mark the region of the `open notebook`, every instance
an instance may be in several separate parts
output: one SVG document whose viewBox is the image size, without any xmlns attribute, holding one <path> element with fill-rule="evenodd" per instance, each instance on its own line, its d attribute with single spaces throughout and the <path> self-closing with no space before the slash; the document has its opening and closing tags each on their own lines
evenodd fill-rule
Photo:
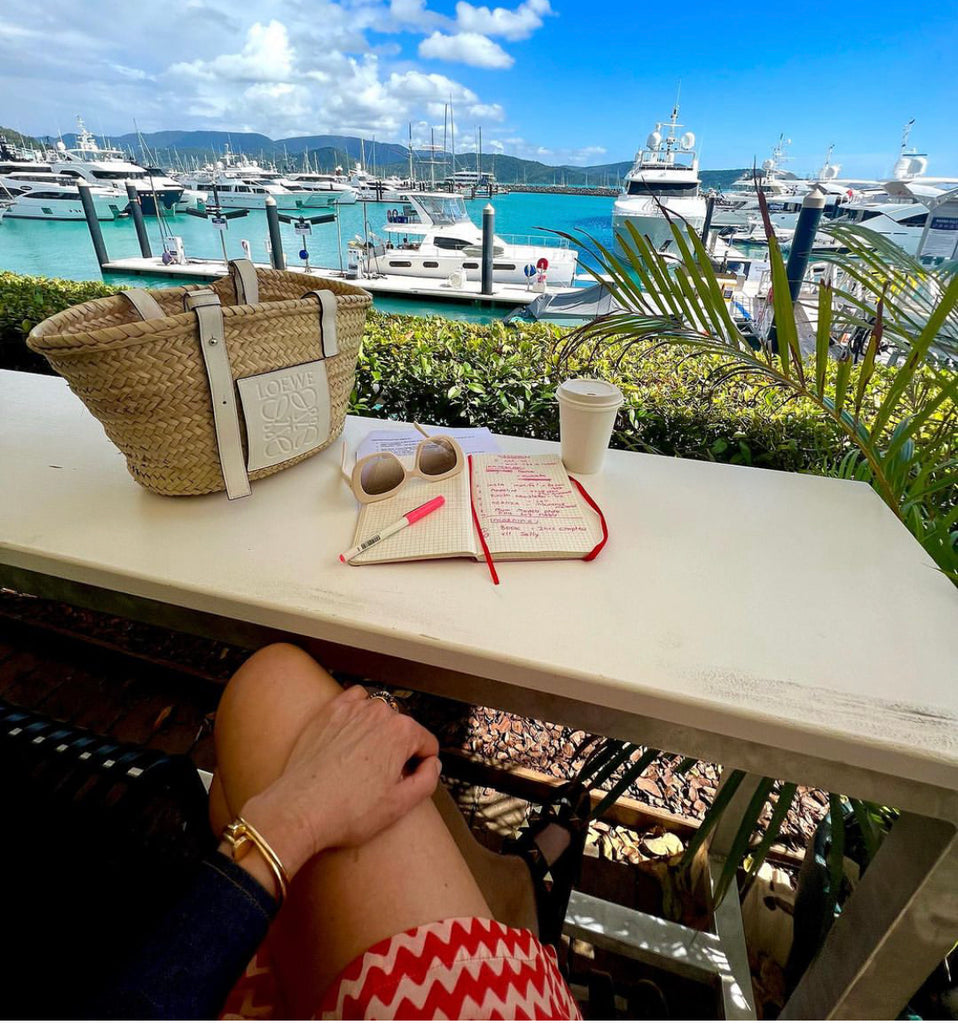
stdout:
<svg viewBox="0 0 958 1024">
<path fill-rule="evenodd" d="M 600 514 L 589 505 L 568 476 L 558 455 L 477 454 L 469 457 L 469 464 L 457 476 L 433 483 L 414 478 L 394 497 L 362 506 L 354 538 L 356 546 L 414 508 L 442 493 L 445 506 L 352 559 L 352 565 L 454 557 L 484 558 L 482 546 L 474 521 L 472 504 L 493 561 L 586 558 L 604 542 L 604 529 Z"/>
</svg>

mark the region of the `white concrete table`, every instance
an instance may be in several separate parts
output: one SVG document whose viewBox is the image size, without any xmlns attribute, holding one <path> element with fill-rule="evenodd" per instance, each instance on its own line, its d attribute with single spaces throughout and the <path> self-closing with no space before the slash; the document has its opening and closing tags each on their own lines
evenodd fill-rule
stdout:
<svg viewBox="0 0 958 1024">
<path fill-rule="evenodd" d="M 351 541 L 357 506 L 339 474 L 340 446 L 255 485 L 251 497 L 230 503 L 221 495 L 176 499 L 154 496 L 135 484 L 100 426 L 59 379 L 3 371 L 0 376 L 0 583 L 128 611 L 165 609 L 199 631 L 240 622 L 309 638 L 329 664 L 374 672 L 387 681 L 488 705 L 899 807 L 904 813 L 787 1009 L 792 1016 L 893 1016 L 958 936 L 958 593 L 874 493 L 861 483 L 611 451 L 603 474 L 583 480 L 607 515 L 610 543 L 595 562 L 505 563 L 496 588 L 483 565 L 467 559 L 349 568 L 336 560 Z M 517 452 L 555 451 L 549 442 L 504 437 L 504 448 Z M 379 422 L 349 417 L 344 437 L 353 444 Z"/>
</svg>

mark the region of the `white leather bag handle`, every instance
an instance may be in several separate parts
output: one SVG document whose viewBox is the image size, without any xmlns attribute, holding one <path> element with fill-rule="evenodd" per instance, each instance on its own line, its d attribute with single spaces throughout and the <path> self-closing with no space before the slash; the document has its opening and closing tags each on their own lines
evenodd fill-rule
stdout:
<svg viewBox="0 0 958 1024">
<path fill-rule="evenodd" d="M 327 289 L 313 290 L 304 293 L 303 298 L 314 297 L 320 306 L 320 339 L 321 349 L 325 359 L 339 354 L 336 323 L 337 305 L 337 297 L 333 292 Z"/>
<path fill-rule="evenodd" d="M 142 320 L 163 318 L 167 315 L 156 301 L 145 289 L 135 288 L 119 292 L 132 306 Z"/>
<path fill-rule="evenodd" d="M 251 491 L 243 454 L 240 425 L 232 374 L 225 342 L 222 310 L 219 298 L 211 289 L 201 289 L 187 293 L 184 297 L 185 308 L 196 313 L 200 346 L 209 383 L 217 444 L 221 468 L 228 498 L 233 499 L 249 495 Z"/>
<path fill-rule="evenodd" d="M 259 301 L 258 281 L 255 268 L 252 262 L 247 259 L 237 259 L 229 261 L 229 270 L 236 296 L 236 305 L 256 305 Z"/>
</svg>

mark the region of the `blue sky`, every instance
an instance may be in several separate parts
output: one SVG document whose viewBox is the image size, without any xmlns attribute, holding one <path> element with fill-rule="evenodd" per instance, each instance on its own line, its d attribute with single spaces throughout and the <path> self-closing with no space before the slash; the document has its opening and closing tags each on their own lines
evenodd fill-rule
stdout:
<svg viewBox="0 0 958 1024">
<path fill-rule="evenodd" d="M 764 160 L 781 132 L 791 139 L 789 169 L 801 174 L 818 169 L 830 143 L 845 175 L 878 177 L 891 171 L 904 122 L 916 119 L 910 142 L 930 155 L 928 174 L 958 174 L 957 89 L 954 71 L 958 5 L 951 0 L 925 8 L 878 1 L 845 5 L 811 2 L 783 13 L 764 7 L 686 1 L 677 6 L 568 0 L 506 0 L 500 5 L 447 0 L 165 0 L 164 4 L 95 5 L 59 0 L 30 6 L 0 5 L 0 123 L 34 134 L 72 130 L 78 113 L 95 132 L 116 135 L 132 130 L 134 117 L 141 130 L 208 128 L 257 131 L 272 137 L 339 132 L 404 143 L 411 120 L 416 141 L 428 141 L 430 125 L 442 127 L 444 102 L 452 99 L 458 124 L 457 149 L 469 148 L 481 124 L 484 148 L 550 163 L 595 164 L 629 159 L 656 122 L 667 118 L 681 80 L 681 121 L 699 137 L 703 168 L 737 167 Z"/>
</svg>

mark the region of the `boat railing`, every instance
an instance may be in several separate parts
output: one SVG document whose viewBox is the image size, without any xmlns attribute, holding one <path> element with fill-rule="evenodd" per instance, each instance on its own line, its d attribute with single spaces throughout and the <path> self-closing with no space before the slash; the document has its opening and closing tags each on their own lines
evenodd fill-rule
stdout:
<svg viewBox="0 0 958 1024">
<path fill-rule="evenodd" d="M 571 247 L 568 240 L 557 235 L 527 235 L 501 234 L 497 233 L 497 237 L 508 244 L 528 246 L 539 248 L 556 248 L 567 249 Z"/>
</svg>

